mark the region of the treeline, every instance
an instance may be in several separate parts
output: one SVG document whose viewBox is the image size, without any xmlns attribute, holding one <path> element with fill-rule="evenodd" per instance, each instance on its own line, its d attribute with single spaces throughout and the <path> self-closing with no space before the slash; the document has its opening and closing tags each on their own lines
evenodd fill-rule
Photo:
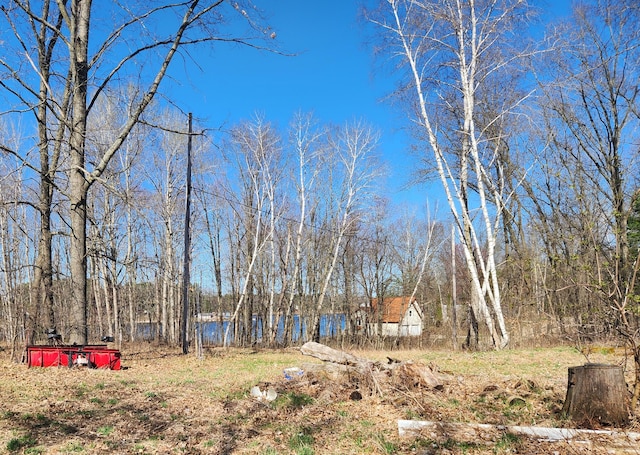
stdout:
<svg viewBox="0 0 640 455">
<path fill-rule="evenodd" d="M 123 342 L 143 339 L 139 326 L 152 323 L 156 342 L 180 344 L 185 258 L 190 258 L 189 339 L 193 339 L 197 313 L 217 314 L 235 345 L 283 345 L 300 339 L 318 338 L 323 314 L 346 314 L 348 319 L 375 298 L 414 296 L 424 312 L 426 329 L 443 322 L 456 308 L 460 337 L 469 348 L 508 346 L 510 324 L 549 318 L 574 342 L 619 335 L 634 347 L 640 366 L 640 286 L 638 282 L 640 229 L 638 69 L 640 61 L 639 7 L 629 0 L 577 4 L 571 17 L 542 34 L 533 30 L 524 2 L 414 2 L 397 0 L 369 13 L 368 19 L 379 28 L 380 55 L 402 55 L 398 99 L 412 120 L 418 180 L 437 177 L 445 190 L 450 215 L 439 218 L 426 207 L 419 213 L 393 206 L 376 128 L 361 120 L 334 126 L 304 113 L 292 115 L 291 124 L 278 127 L 260 115 L 214 134 L 198 121 L 189 135 L 186 117 L 154 98 L 165 67 L 145 86 L 144 71 L 126 78 L 124 86 L 114 84 L 114 73 L 151 47 L 144 45 L 123 57 L 118 28 L 91 59 L 92 48 L 80 49 L 65 39 L 64 23 L 93 24 L 78 8 L 60 12 L 57 4 L 31 12 L 20 2 L 10 2 L 6 30 L 20 30 L 4 49 L 26 49 L 38 71 L 7 54 L 0 86 L 11 107 L 3 112 L 0 163 L 0 337 L 17 351 L 26 343 L 46 342 L 45 330 L 55 327 L 65 341 L 96 341 L 108 334 Z M 190 254 L 184 255 L 187 137 L 194 146 Z M 172 48 L 215 41 L 215 37 L 194 34 L 191 38 L 152 39 L 159 49 L 169 49 L 159 63 L 171 63 Z M 175 29 L 184 34 L 211 10 L 205 8 L 196 14 L 190 8 Z M 156 16 L 136 10 L 138 21 L 125 20 L 125 28 Z M 115 52 L 121 65 L 103 59 L 107 49 Z M 260 341 L 252 328 L 256 319 L 261 323 Z M 282 319 L 285 338 L 276 337 Z M 344 337 L 356 335 L 348 323 Z"/>
</svg>

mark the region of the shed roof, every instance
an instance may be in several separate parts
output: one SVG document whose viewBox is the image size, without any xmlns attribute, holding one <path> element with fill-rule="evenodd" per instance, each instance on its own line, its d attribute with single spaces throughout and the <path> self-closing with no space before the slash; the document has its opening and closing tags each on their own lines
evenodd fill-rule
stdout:
<svg viewBox="0 0 640 455">
<path fill-rule="evenodd" d="M 409 304 L 414 304 L 416 309 L 419 311 L 416 298 L 410 301 L 410 297 L 405 296 L 395 297 L 384 298 L 382 302 L 381 317 L 381 321 L 384 323 L 399 323 L 411 305 Z M 379 299 L 376 298 L 371 300 L 371 310 L 375 313 L 378 311 Z"/>
</svg>

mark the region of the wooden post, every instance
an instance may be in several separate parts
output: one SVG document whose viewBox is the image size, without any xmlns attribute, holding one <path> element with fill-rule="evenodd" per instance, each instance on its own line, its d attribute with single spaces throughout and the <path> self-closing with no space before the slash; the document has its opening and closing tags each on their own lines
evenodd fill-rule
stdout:
<svg viewBox="0 0 640 455">
<path fill-rule="evenodd" d="M 566 397 L 562 412 L 568 416 L 578 424 L 590 427 L 604 425 L 621 426 L 628 423 L 629 413 L 629 395 L 623 373 L 622 367 L 616 365 L 600 364 L 585 364 L 585 366 L 568 367 L 568 385 Z"/>
</svg>

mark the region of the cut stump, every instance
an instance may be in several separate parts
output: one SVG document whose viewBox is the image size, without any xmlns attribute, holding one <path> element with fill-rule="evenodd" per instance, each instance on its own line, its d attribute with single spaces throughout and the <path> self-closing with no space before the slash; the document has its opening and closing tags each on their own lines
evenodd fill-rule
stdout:
<svg viewBox="0 0 640 455">
<path fill-rule="evenodd" d="M 628 423 L 629 415 L 629 395 L 625 381 L 622 367 L 616 365 L 600 364 L 587 364 L 568 368 L 568 384 L 566 397 L 562 412 L 580 425 L 591 427 L 600 425 L 623 426 Z"/>
</svg>

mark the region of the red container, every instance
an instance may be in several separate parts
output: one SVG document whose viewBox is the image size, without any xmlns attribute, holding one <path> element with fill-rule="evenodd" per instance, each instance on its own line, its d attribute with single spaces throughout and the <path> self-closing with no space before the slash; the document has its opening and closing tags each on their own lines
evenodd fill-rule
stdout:
<svg viewBox="0 0 640 455">
<path fill-rule="evenodd" d="M 87 359 L 90 367 L 116 370 L 120 370 L 121 365 L 120 352 L 114 349 L 94 349 L 87 352 Z"/>
<path fill-rule="evenodd" d="M 121 356 L 119 350 L 113 349 L 109 349 L 104 345 L 88 345 L 80 346 L 74 345 L 48 346 L 32 345 L 27 347 L 27 355 L 28 367 L 47 367 L 62 366 L 71 367 L 76 366 L 80 367 L 97 368 L 116 370 L 120 370 L 121 366 Z"/>
</svg>

